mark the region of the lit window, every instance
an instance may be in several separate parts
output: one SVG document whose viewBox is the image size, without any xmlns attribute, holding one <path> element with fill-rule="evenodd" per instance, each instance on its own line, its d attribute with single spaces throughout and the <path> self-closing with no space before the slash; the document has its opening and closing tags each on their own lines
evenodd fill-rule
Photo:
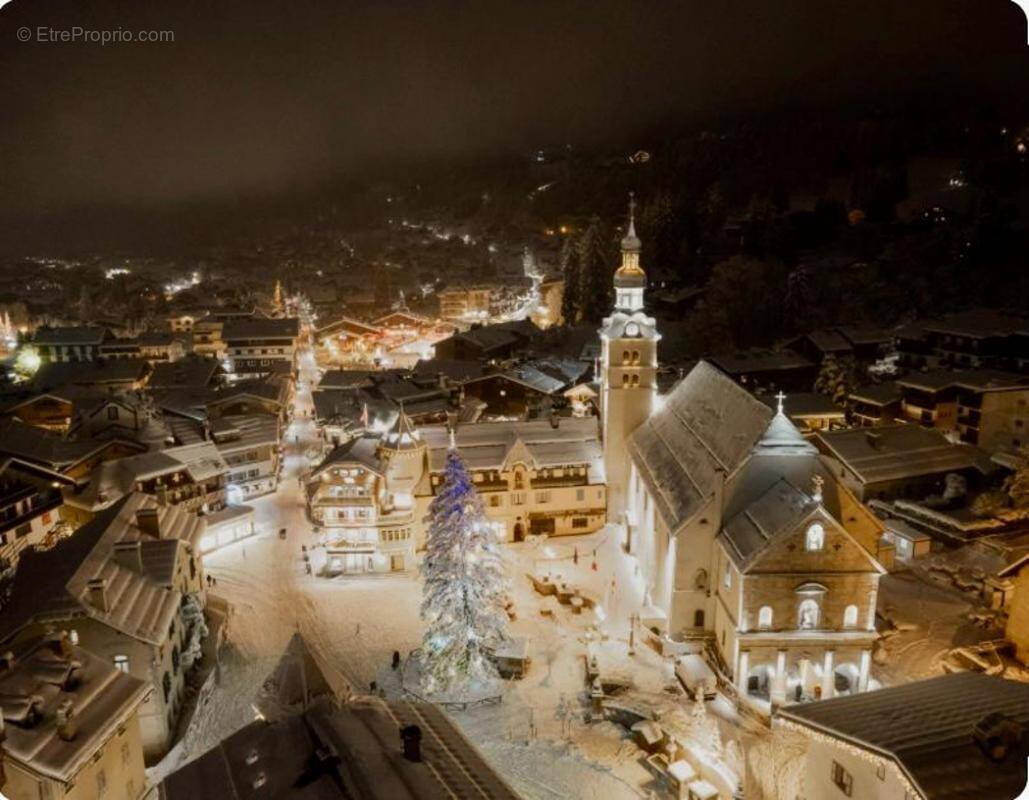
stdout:
<svg viewBox="0 0 1029 800">
<path fill-rule="evenodd" d="M 798 614 L 798 628 L 803 630 L 817 628 L 819 619 L 819 610 L 818 603 L 812 599 L 806 599 L 800 604 Z"/>
<path fill-rule="evenodd" d="M 772 626 L 773 614 L 772 608 L 768 606 L 763 606 L 759 612 L 759 627 L 763 629 L 769 628 Z"/>
<path fill-rule="evenodd" d="M 808 528 L 806 534 L 806 551 L 819 551 L 823 549 L 824 543 L 824 529 L 821 524 L 815 523 Z"/>
<path fill-rule="evenodd" d="M 129 660 L 127 655 L 118 654 L 113 657 L 114 666 L 120 671 L 124 673 L 129 673 Z"/>
<path fill-rule="evenodd" d="M 855 605 L 850 605 L 845 609 L 844 618 L 844 627 L 851 628 L 857 626 L 858 620 L 858 607 Z"/>
<path fill-rule="evenodd" d="M 728 563 L 726 563 L 723 578 L 723 583 L 725 588 L 727 589 L 731 588 L 732 578 L 731 569 L 731 565 Z"/>
</svg>

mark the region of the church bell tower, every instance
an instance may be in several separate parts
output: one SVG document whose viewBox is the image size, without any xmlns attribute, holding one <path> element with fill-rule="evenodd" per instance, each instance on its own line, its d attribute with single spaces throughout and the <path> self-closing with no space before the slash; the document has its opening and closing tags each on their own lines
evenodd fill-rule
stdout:
<svg viewBox="0 0 1029 800">
<path fill-rule="evenodd" d="M 630 196 L 630 209 L 628 230 L 621 243 L 621 264 L 614 275 L 615 307 L 610 317 L 605 318 L 599 331 L 601 350 L 600 372 L 601 394 L 601 418 L 605 468 L 608 491 L 608 516 L 611 521 L 620 521 L 626 507 L 630 469 L 626 443 L 628 437 L 654 411 L 657 391 L 657 344 L 659 340 L 655 319 L 646 315 L 643 310 L 646 276 L 640 265 L 641 240 L 636 235 L 634 221 L 635 200 Z"/>
</svg>

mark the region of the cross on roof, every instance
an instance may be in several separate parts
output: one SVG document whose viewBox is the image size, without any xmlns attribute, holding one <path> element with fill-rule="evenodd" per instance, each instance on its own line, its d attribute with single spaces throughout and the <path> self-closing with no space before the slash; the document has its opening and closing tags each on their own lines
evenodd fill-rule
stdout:
<svg viewBox="0 0 1029 800">
<path fill-rule="evenodd" d="M 787 396 L 780 390 L 775 396 L 778 403 L 777 412 L 781 415 L 784 411 L 784 402 Z"/>
</svg>

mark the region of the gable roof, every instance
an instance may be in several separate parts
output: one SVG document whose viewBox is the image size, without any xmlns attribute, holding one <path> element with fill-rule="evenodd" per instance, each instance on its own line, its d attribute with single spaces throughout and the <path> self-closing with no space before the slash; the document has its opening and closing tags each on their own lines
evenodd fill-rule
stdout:
<svg viewBox="0 0 1029 800">
<path fill-rule="evenodd" d="M 834 431 L 817 432 L 814 439 L 850 469 L 863 483 L 873 483 L 881 481 L 974 468 L 984 474 L 992 471 L 988 455 L 972 445 L 951 443 L 942 433 L 912 424 L 892 425 Z"/>
<path fill-rule="evenodd" d="M 767 428 L 774 412 L 723 373 L 705 361 L 700 361 L 664 400 L 664 404 L 634 431 L 627 442 L 628 451 L 669 530 L 673 532 L 689 519 L 714 492 L 720 471 L 730 474 L 740 466 Z"/>
<path fill-rule="evenodd" d="M 927 800 L 964 800 L 968 798 L 1004 798 L 1017 796 L 1026 785 L 1026 760 L 1024 752 L 1015 752 L 999 764 L 988 758 L 972 736 L 974 726 L 990 713 L 1001 713 L 1024 726 L 1029 725 L 1029 685 L 970 671 L 931 678 L 875 691 L 776 709 L 776 718 L 817 731 L 894 760 L 906 776 Z"/>
<path fill-rule="evenodd" d="M 16 573 L 10 601 L 0 618 L 0 640 L 7 639 L 28 624 L 88 615 L 128 636 L 154 644 L 162 642 L 181 602 L 181 593 L 169 587 L 182 544 L 193 546 L 207 524 L 196 515 L 180 507 L 158 507 L 156 501 L 145 495 L 134 493 L 121 499 L 52 549 L 46 551 L 30 550 L 22 555 Z M 120 564 L 113 551 L 117 542 L 140 542 L 141 570 Z M 158 508 L 161 538 L 157 539 L 141 531 L 136 523 L 136 512 L 143 508 Z M 103 579 L 109 604 L 103 611 L 90 601 L 90 580 Z"/>
<path fill-rule="evenodd" d="M 299 334 L 299 320 L 295 318 L 234 317 L 230 318 L 225 322 L 222 333 L 222 340 L 227 341 L 251 338 L 286 338 L 295 339 Z"/>
<path fill-rule="evenodd" d="M 547 420 L 484 422 L 458 426 L 455 437 L 458 450 L 470 469 L 503 469 L 515 451 L 527 453 L 534 467 L 546 467 L 578 464 L 599 465 L 602 455 L 596 418 L 561 418 L 556 428 Z M 449 443 L 449 432 L 446 426 L 435 425 L 419 428 L 429 450 L 430 471 L 437 472 L 443 470 Z"/>
</svg>

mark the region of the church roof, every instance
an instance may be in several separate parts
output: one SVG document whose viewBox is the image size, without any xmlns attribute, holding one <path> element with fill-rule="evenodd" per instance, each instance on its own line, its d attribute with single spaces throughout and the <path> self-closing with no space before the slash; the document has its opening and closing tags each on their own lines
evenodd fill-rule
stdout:
<svg viewBox="0 0 1029 800">
<path fill-rule="evenodd" d="M 721 539 L 731 559 L 740 567 L 750 561 L 781 533 L 792 529 L 816 507 L 809 496 L 781 477 L 766 491 L 749 505 L 724 523 Z"/>
<path fill-rule="evenodd" d="M 628 449 L 666 524 L 672 532 L 687 521 L 715 491 L 720 471 L 731 474 L 742 464 L 767 428 L 773 412 L 728 377 L 706 362 L 702 361 L 666 396 L 663 407 L 650 416 L 629 438 Z"/>
<path fill-rule="evenodd" d="M 755 452 L 772 453 L 783 455 L 808 455 L 818 453 L 817 449 L 809 442 L 803 436 L 800 432 L 780 409 L 772 419 L 764 433 L 755 446 Z"/>
</svg>

